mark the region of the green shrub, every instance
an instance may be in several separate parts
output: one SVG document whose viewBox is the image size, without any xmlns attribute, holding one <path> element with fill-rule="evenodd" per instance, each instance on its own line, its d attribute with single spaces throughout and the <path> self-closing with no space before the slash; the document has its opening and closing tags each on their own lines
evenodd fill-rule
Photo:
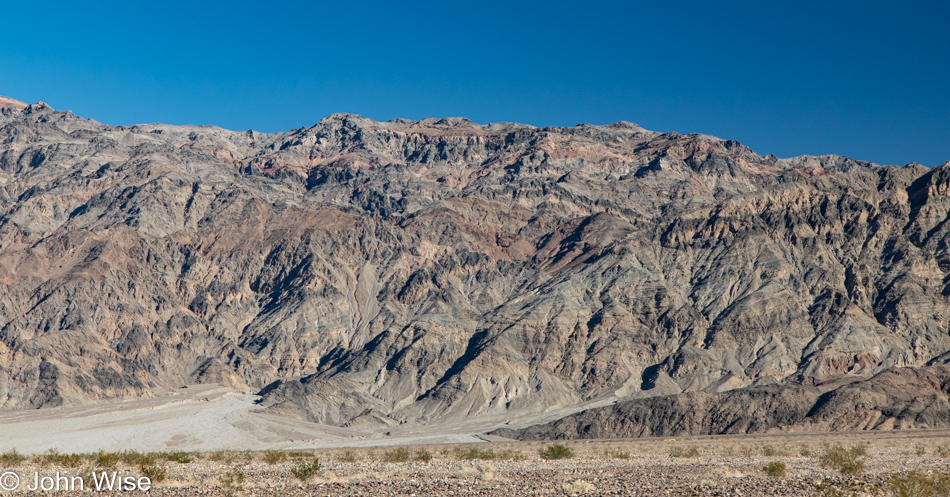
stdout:
<svg viewBox="0 0 950 497">
<path fill-rule="evenodd" d="M 573 450 L 568 447 L 559 444 L 549 445 L 546 449 L 539 450 L 539 455 L 542 459 L 549 460 L 555 460 L 559 459 L 572 458 L 574 454 Z"/>
<path fill-rule="evenodd" d="M 768 457 L 772 457 L 778 455 L 778 450 L 774 447 L 770 445 L 764 445 L 762 448 L 762 452 L 764 456 Z"/>
<path fill-rule="evenodd" d="M 510 449 L 501 450 L 497 452 L 492 449 L 482 449 L 478 447 L 470 447 L 465 449 L 456 447 L 451 454 L 458 460 L 508 460 L 521 461 L 527 459 L 521 452 Z"/>
<path fill-rule="evenodd" d="M 347 450 L 337 457 L 337 460 L 341 462 L 352 463 L 356 462 L 358 459 L 354 452 L 350 451 L 351 450 Z"/>
<path fill-rule="evenodd" d="M 417 461 L 426 462 L 430 462 L 432 458 L 432 453 L 425 449 L 419 449 L 416 453 L 414 459 Z"/>
<path fill-rule="evenodd" d="M 223 462 L 229 464 L 233 463 L 236 459 L 236 455 L 232 452 L 228 451 L 219 451 L 208 454 L 208 459 L 215 462 Z"/>
<path fill-rule="evenodd" d="M 840 444 L 830 445 L 826 444 L 823 452 L 819 457 L 819 463 L 823 468 L 836 470 L 845 474 L 854 475 L 863 473 L 864 469 L 864 461 L 858 458 L 867 454 L 866 446 L 862 444 L 856 445 L 847 450 Z"/>
<path fill-rule="evenodd" d="M 833 481 L 825 479 L 814 487 L 815 491 L 814 495 L 817 497 L 864 497 L 872 495 L 880 495 L 880 485 L 875 483 L 861 482 Z"/>
<path fill-rule="evenodd" d="M 917 456 L 922 456 L 926 454 L 926 449 L 924 445 L 920 444 L 916 444 L 915 447 L 915 452 Z"/>
<path fill-rule="evenodd" d="M 148 454 L 142 453 L 132 450 L 128 450 L 120 453 L 120 459 L 126 464 L 130 466 L 154 466 L 156 463 L 156 458 L 154 454 Z"/>
<path fill-rule="evenodd" d="M 141 475 L 148 477 L 153 484 L 163 481 L 167 475 L 167 468 L 153 463 L 154 464 L 144 464 L 139 466 L 139 468 Z"/>
<path fill-rule="evenodd" d="M 82 464 L 83 458 L 77 454 L 63 454 L 54 449 L 49 449 L 47 452 L 40 456 L 39 461 L 42 466 L 53 465 L 57 465 L 72 468 L 78 467 Z"/>
<path fill-rule="evenodd" d="M 18 453 L 15 448 L 0 455 L 0 465 L 7 467 L 20 465 L 22 463 L 27 459 L 24 455 Z"/>
<path fill-rule="evenodd" d="M 864 473 L 864 461 L 860 459 L 856 459 L 844 462 L 841 467 L 840 470 L 841 473 L 849 475 L 858 475 Z"/>
<path fill-rule="evenodd" d="M 305 481 L 309 479 L 320 471 L 321 466 L 318 458 L 314 457 L 309 463 L 306 458 L 297 458 L 294 465 L 290 470 L 293 475 L 301 481 Z"/>
<path fill-rule="evenodd" d="M 120 454 L 116 452 L 105 452 L 101 450 L 92 455 L 91 459 L 95 464 L 101 468 L 110 469 L 114 469 L 121 460 Z"/>
<path fill-rule="evenodd" d="M 193 462 L 193 457 L 189 453 L 181 451 L 175 451 L 177 452 L 165 453 L 160 453 L 159 456 L 163 459 L 170 462 L 175 462 L 181 464 L 187 464 Z"/>
<path fill-rule="evenodd" d="M 772 461 L 762 468 L 765 473 L 769 476 L 774 477 L 786 477 L 786 465 L 784 462 L 776 461 Z"/>
<path fill-rule="evenodd" d="M 496 459 L 501 460 L 524 461 L 527 457 L 519 451 L 517 451 L 510 449 L 506 449 L 500 451 L 495 455 Z"/>
<path fill-rule="evenodd" d="M 619 449 L 615 450 L 605 449 L 604 453 L 606 458 L 623 459 L 630 459 L 630 453 Z"/>
<path fill-rule="evenodd" d="M 890 479 L 886 485 L 891 494 L 896 497 L 943 497 L 950 496 L 950 475 L 946 474 L 930 474 L 913 471 L 904 476 L 896 476 Z"/>
<path fill-rule="evenodd" d="M 867 447 L 868 447 L 866 443 L 860 443 L 850 447 L 849 451 L 853 457 L 862 457 L 867 455 Z"/>
<path fill-rule="evenodd" d="M 454 449 L 454 455 L 457 460 L 493 460 L 497 457 L 492 449 L 481 450 L 479 447 L 471 447 L 467 449 L 457 448 Z"/>
<path fill-rule="evenodd" d="M 935 456 L 942 458 L 946 458 L 950 457 L 950 447 L 946 444 L 942 444 L 935 447 L 933 452 Z"/>
<path fill-rule="evenodd" d="M 282 451 L 265 451 L 263 458 L 264 462 L 271 465 L 277 464 L 283 462 L 287 459 L 287 454 Z"/>
<path fill-rule="evenodd" d="M 400 447 L 385 451 L 383 457 L 383 462 L 400 463 L 409 461 L 411 457 L 411 453 L 409 449 L 405 447 Z"/>
<path fill-rule="evenodd" d="M 676 458 L 691 458 L 700 456 L 700 452 L 696 446 L 685 447 L 687 448 L 679 447 L 672 447 L 670 450 L 670 456 Z"/>
</svg>

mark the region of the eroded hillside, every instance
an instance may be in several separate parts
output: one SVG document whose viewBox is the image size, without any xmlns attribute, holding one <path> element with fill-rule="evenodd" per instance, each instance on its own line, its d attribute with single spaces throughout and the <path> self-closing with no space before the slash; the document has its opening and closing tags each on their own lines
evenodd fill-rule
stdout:
<svg viewBox="0 0 950 497">
<path fill-rule="evenodd" d="M 863 379 L 895 366 L 941 365 L 950 361 L 948 228 L 950 165 L 885 167 L 836 156 L 779 158 L 759 155 L 739 143 L 708 136 L 650 132 L 632 123 L 542 129 L 513 123 L 479 125 L 461 118 L 379 122 L 337 113 L 312 126 L 275 134 L 230 131 L 208 126 L 108 126 L 51 108 L 3 99 L 0 108 L 0 408 L 17 409 L 89 402 L 98 398 L 148 394 L 192 382 L 220 382 L 245 390 L 264 390 L 264 407 L 330 424 L 373 427 L 507 412 L 513 417 L 602 400 L 654 397 L 687 391 L 722 392 L 749 386 L 815 385 L 841 378 Z"/>
</svg>

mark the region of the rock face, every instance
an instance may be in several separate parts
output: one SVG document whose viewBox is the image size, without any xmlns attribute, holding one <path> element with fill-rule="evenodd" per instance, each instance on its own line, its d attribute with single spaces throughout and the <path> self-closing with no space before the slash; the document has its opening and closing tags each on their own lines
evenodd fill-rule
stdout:
<svg viewBox="0 0 950 497">
<path fill-rule="evenodd" d="M 669 436 L 813 431 L 882 430 L 925 428 L 950 428 L 950 369 L 946 366 L 916 368 L 891 368 L 870 378 L 840 385 L 834 384 L 823 387 L 792 385 L 755 386 L 723 392 L 696 391 L 674 395 L 619 402 L 613 406 L 588 410 L 556 421 L 519 430 L 497 429 L 493 434 L 524 440 L 591 438 L 628 438 L 646 436 Z"/>
<path fill-rule="evenodd" d="M 837 156 L 779 158 L 759 155 L 736 142 L 703 135 L 651 132 L 629 122 L 545 129 L 510 123 L 479 125 L 461 118 L 379 121 L 337 113 L 310 127 L 274 134 L 230 131 L 208 126 L 108 126 L 39 104 L 0 100 L 0 409 L 20 409 L 87 402 L 98 398 L 148 394 L 189 382 L 217 382 L 265 394 L 264 407 L 315 421 L 368 428 L 497 414 L 517 417 L 596 402 L 680 394 L 707 395 L 753 386 L 791 396 L 808 385 L 876 374 L 891 368 L 938 365 L 950 362 L 950 248 L 950 163 L 937 168 L 881 166 Z"/>
</svg>

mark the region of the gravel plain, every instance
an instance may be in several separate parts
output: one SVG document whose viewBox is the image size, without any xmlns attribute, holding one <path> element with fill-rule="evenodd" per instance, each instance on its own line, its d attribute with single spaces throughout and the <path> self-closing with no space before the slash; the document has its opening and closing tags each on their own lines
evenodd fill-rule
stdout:
<svg viewBox="0 0 950 497">
<path fill-rule="evenodd" d="M 572 458 L 545 461 L 538 454 L 553 442 L 500 442 L 473 444 L 406 446 L 410 459 L 403 462 L 388 462 L 400 447 L 284 451 L 284 461 L 268 464 L 265 452 L 237 451 L 191 454 L 194 460 L 186 464 L 164 461 L 157 463 L 167 475 L 147 492 L 121 492 L 125 495 L 209 496 L 228 495 L 438 495 L 463 496 L 562 495 L 629 495 L 652 496 L 683 495 L 738 496 L 889 495 L 886 485 L 891 477 L 913 471 L 947 473 L 950 462 L 950 432 L 911 431 L 900 432 L 734 436 L 623 440 L 590 440 L 561 442 L 575 453 Z M 17 492 L 23 492 L 36 471 L 44 475 L 81 475 L 97 469 L 90 458 L 74 468 L 41 462 L 42 455 L 35 455 L 21 463 L 2 470 L 18 472 L 23 483 Z M 837 443 L 846 448 L 865 445 L 864 471 L 853 476 L 820 466 L 820 454 Z M 292 469 L 316 457 L 322 468 L 305 481 L 294 476 Z M 786 477 L 768 476 L 761 468 L 774 460 L 787 464 Z M 489 451 L 506 459 L 468 460 L 462 457 L 474 448 L 484 455 Z M 85 486 L 83 493 L 75 489 L 46 492 L 50 495 L 101 494 Z M 118 464 L 117 469 L 138 476 L 142 469 Z M 415 460 L 420 454 L 432 456 L 428 461 Z"/>
</svg>

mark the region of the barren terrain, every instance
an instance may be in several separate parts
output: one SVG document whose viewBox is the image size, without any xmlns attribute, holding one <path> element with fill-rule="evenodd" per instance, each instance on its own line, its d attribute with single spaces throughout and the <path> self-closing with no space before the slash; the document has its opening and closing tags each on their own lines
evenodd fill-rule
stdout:
<svg viewBox="0 0 950 497">
<path fill-rule="evenodd" d="M 950 166 L 884 166 L 833 155 L 778 158 L 711 135 L 650 132 L 631 122 L 540 128 L 513 123 L 477 124 L 462 118 L 377 121 L 338 113 L 309 126 L 273 135 L 205 126 L 111 126 L 38 104 L 0 98 L 0 451 L 16 471 L 87 471 L 125 459 L 125 470 L 166 473 L 153 493 L 352 494 L 444 494 L 673 493 L 810 495 L 824 478 L 874 491 L 907 469 L 945 470 L 945 433 L 950 417 Z M 854 451 L 848 474 L 818 462 L 836 440 Z M 538 450 L 562 438 L 577 454 L 567 460 L 541 460 Z M 303 481 L 290 474 L 315 456 L 323 465 Z M 462 444 L 491 452 L 489 460 L 466 458 L 453 444 Z M 768 463 L 787 463 L 787 476 L 767 476 L 761 468 Z M 403 447 L 405 462 L 386 455 Z M 22 462 L 13 449 L 38 456 Z"/>
<path fill-rule="evenodd" d="M 220 385 L 189 385 L 153 397 L 125 398 L 77 406 L 0 412 L 0 451 L 13 449 L 33 453 L 54 449 L 71 453 L 126 450 L 149 451 L 197 451 L 291 449 L 478 442 L 506 438 L 483 434 L 497 425 L 523 427 L 559 418 L 577 410 L 552 411 L 544 415 L 512 421 L 503 417 L 486 417 L 466 422 L 445 422 L 422 426 L 414 425 L 399 426 L 385 432 L 343 428 L 273 414 L 259 406 L 261 396 L 236 391 Z"/>
<path fill-rule="evenodd" d="M 538 452 L 549 447 L 547 442 L 451 444 L 310 450 L 295 452 L 256 452 L 242 451 L 193 453 L 191 462 L 183 463 L 158 458 L 154 465 L 165 469 L 165 478 L 153 487 L 148 495 L 584 495 L 834 495 L 834 489 L 863 495 L 891 495 L 895 479 L 917 470 L 925 479 L 947 474 L 950 457 L 950 431 L 908 431 L 896 432 L 782 435 L 687 437 L 616 440 L 589 440 L 565 443 L 575 454 L 569 459 L 543 460 Z M 94 456 L 83 460 L 74 467 L 42 462 L 42 454 L 14 466 L 24 482 L 37 470 L 42 474 L 85 474 L 97 468 Z M 821 456 L 838 443 L 846 450 L 862 446 L 862 470 L 849 474 L 821 465 Z M 305 481 L 295 477 L 292 470 L 318 457 L 321 468 Z M 768 476 L 762 467 L 775 461 L 786 464 L 786 476 Z M 138 476 L 140 468 L 119 462 L 117 468 Z"/>
<path fill-rule="evenodd" d="M 930 170 L 918 164 L 883 166 L 833 155 L 781 158 L 757 153 L 734 141 L 706 135 L 652 132 L 630 122 L 541 128 L 513 123 L 478 124 L 463 118 L 375 121 L 351 114 L 333 114 L 308 127 L 270 134 L 202 126 L 111 126 L 38 104 L 0 100 L 0 411 L 71 408 L 106 400 L 159 397 L 184 385 L 215 384 L 261 395 L 260 408 L 287 417 L 382 436 L 481 424 L 486 431 L 526 420 L 543 424 L 584 408 L 612 406 L 629 421 L 597 421 L 600 439 L 624 423 L 637 433 L 694 434 L 716 431 L 719 420 L 746 416 L 741 409 L 715 419 L 693 418 L 680 407 L 699 397 L 760 398 L 765 392 L 800 416 L 788 421 L 766 401 L 759 421 L 736 424 L 754 432 L 789 421 L 816 430 L 950 427 L 944 367 L 950 360 L 950 163 Z M 842 428 L 832 416 L 807 416 L 815 406 L 836 407 L 849 394 L 869 407 Z M 642 419 L 643 407 L 672 397 L 669 420 L 683 420 L 684 433 L 671 433 Z M 929 398 L 904 410 L 901 395 L 925 380 Z M 870 380 L 890 370 L 887 385 Z"/>
</svg>

